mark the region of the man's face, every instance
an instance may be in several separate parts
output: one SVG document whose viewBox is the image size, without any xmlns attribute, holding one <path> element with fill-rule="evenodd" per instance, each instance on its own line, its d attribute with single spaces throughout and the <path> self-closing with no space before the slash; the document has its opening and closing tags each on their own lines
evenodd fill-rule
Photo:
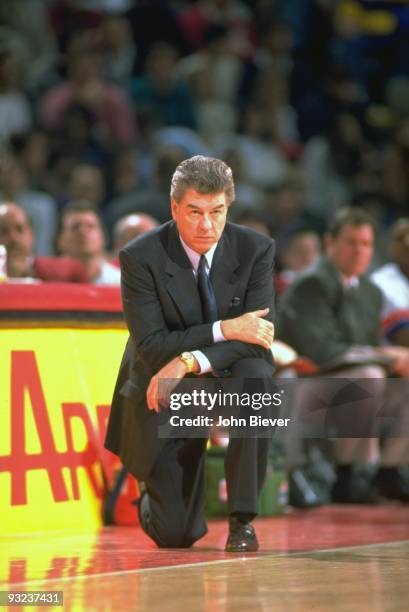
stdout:
<svg viewBox="0 0 409 612">
<path fill-rule="evenodd" d="M 171 201 L 172 215 L 177 225 L 179 233 L 184 243 L 197 253 L 203 254 L 210 250 L 214 244 L 218 242 L 225 227 L 228 208 L 225 193 L 207 194 L 203 194 L 199 193 L 193 189 L 188 189 L 179 203 L 173 200 Z"/>
<path fill-rule="evenodd" d="M 327 237 L 327 252 L 334 265 L 345 277 L 360 276 L 366 271 L 372 259 L 374 236 L 373 228 L 367 224 L 357 226 L 346 224 L 340 230 L 337 237 Z"/>
<path fill-rule="evenodd" d="M 102 175 L 99 169 L 93 167 L 85 164 L 81 164 L 73 169 L 69 183 L 69 190 L 71 198 L 80 200 L 82 199 L 97 205 L 101 201 L 104 199 L 104 188 Z"/>
<path fill-rule="evenodd" d="M 0 243 L 6 247 L 9 258 L 18 257 L 26 257 L 32 254 L 32 250 L 34 237 L 32 229 L 24 211 L 12 205 L 0 205 Z"/>
<path fill-rule="evenodd" d="M 125 218 L 120 224 L 121 229 L 117 237 L 114 241 L 114 250 L 118 251 L 131 240 L 136 237 L 144 234 L 147 232 L 152 230 L 158 226 L 158 224 L 151 216 L 143 214 L 132 214 Z"/>
<path fill-rule="evenodd" d="M 283 254 L 283 258 L 284 266 L 296 272 L 298 272 L 313 264 L 320 254 L 320 244 L 318 236 L 312 232 L 306 232 L 296 236 L 295 236 Z"/>
<path fill-rule="evenodd" d="M 82 212 L 77 212 L 67 213 L 64 218 L 63 225 L 59 240 L 59 247 L 63 254 L 76 258 L 87 257 L 102 254 L 104 246 L 104 238 L 102 229 L 97 215 L 91 211 L 86 211 Z"/>
<path fill-rule="evenodd" d="M 392 256 L 406 276 L 409 276 L 409 222 L 394 238 L 392 245 Z"/>
</svg>

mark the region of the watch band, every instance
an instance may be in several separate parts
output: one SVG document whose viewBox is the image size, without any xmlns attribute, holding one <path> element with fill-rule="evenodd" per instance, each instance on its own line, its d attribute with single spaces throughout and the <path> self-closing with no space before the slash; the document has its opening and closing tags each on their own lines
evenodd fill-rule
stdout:
<svg viewBox="0 0 409 612">
<path fill-rule="evenodd" d="M 183 352 L 179 357 L 182 362 L 186 365 L 187 369 L 187 373 L 191 373 L 193 370 L 195 359 L 192 353 L 188 352 Z"/>
</svg>

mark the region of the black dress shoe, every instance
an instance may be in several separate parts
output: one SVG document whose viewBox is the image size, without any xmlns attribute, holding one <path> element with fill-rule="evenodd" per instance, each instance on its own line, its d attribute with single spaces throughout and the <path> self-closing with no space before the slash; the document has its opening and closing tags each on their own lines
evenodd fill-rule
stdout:
<svg viewBox="0 0 409 612">
<path fill-rule="evenodd" d="M 332 503 L 343 504 L 378 504 L 380 501 L 380 497 L 377 489 L 370 484 L 364 477 L 353 475 L 348 478 L 338 478 L 334 484 L 331 491 L 331 499 Z"/>
<path fill-rule="evenodd" d="M 225 548 L 225 552 L 239 552 L 243 553 L 248 552 L 254 552 L 258 550 L 259 546 L 255 531 L 250 522 L 241 522 L 237 517 L 230 517 L 229 522 L 229 533 Z"/>
<path fill-rule="evenodd" d="M 393 499 L 408 503 L 409 501 L 409 485 L 400 472 L 399 468 L 395 467 L 380 467 L 373 480 L 373 485 L 381 497 L 388 499 Z"/>
</svg>

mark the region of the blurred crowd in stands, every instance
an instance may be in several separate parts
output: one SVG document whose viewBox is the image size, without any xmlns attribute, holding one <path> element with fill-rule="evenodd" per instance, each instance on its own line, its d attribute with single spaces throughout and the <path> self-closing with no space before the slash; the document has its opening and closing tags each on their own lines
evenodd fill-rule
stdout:
<svg viewBox="0 0 409 612">
<path fill-rule="evenodd" d="M 385 239 L 392 222 L 409 212 L 409 8 L 405 3 L 316 0 L 191 0 L 31 0 L 27 2 L 2 1 L 0 9 L 0 116 L 1 160 L 0 199 L 20 204 L 31 218 L 35 235 L 35 253 L 42 256 L 54 254 L 60 213 L 71 200 L 86 200 L 95 208 L 104 228 L 109 250 L 112 246 L 112 229 L 117 219 L 130 213 L 147 213 L 162 223 L 169 218 L 169 179 L 179 161 L 196 153 L 221 157 L 232 166 L 238 191 L 231 218 L 250 222 L 278 240 L 279 266 L 286 266 L 280 258 L 299 229 L 321 234 L 328 220 L 339 207 L 356 203 L 371 211 L 380 225 L 375 264 L 386 260 Z"/>
<path fill-rule="evenodd" d="M 196 153 L 220 157 L 232 167 L 236 185 L 236 202 L 231 206 L 230 219 L 272 236 L 277 242 L 276 293 L 283 295 L 302 269 L 311 265 L 321 254 L 325 229 L 336 213 L 346 206 L 369 212 L 376 225 L 376 241 L 370 270 L 381 289 L 390 288 L 383 302 L 384 333 L 390 343 L 399 331 L 399 343 L 409 347 L 409 6 L 406 2 L 351 0 L 34 0 L 21 2 L 2 0 L 0 9 L 0 242 L 8 248 L 9 276 L 119 284 L 118 250 L 131 238 L 170 219 L 169 181 L 178 163 Z"/>
</svg>

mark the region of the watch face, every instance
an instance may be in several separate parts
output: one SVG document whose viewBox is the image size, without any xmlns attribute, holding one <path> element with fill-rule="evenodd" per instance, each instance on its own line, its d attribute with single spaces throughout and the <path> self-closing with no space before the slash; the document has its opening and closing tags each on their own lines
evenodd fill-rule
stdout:
<svg viewBox="0 0 409 612">
<path fill-rule="evenodd" d="M 193 365 L 193 356 L 192 354 L 188 352 L 185 352 L 181 354 L 180 359 L 184 362 L 188 369 L 190 371 Z"/>
</svg>

